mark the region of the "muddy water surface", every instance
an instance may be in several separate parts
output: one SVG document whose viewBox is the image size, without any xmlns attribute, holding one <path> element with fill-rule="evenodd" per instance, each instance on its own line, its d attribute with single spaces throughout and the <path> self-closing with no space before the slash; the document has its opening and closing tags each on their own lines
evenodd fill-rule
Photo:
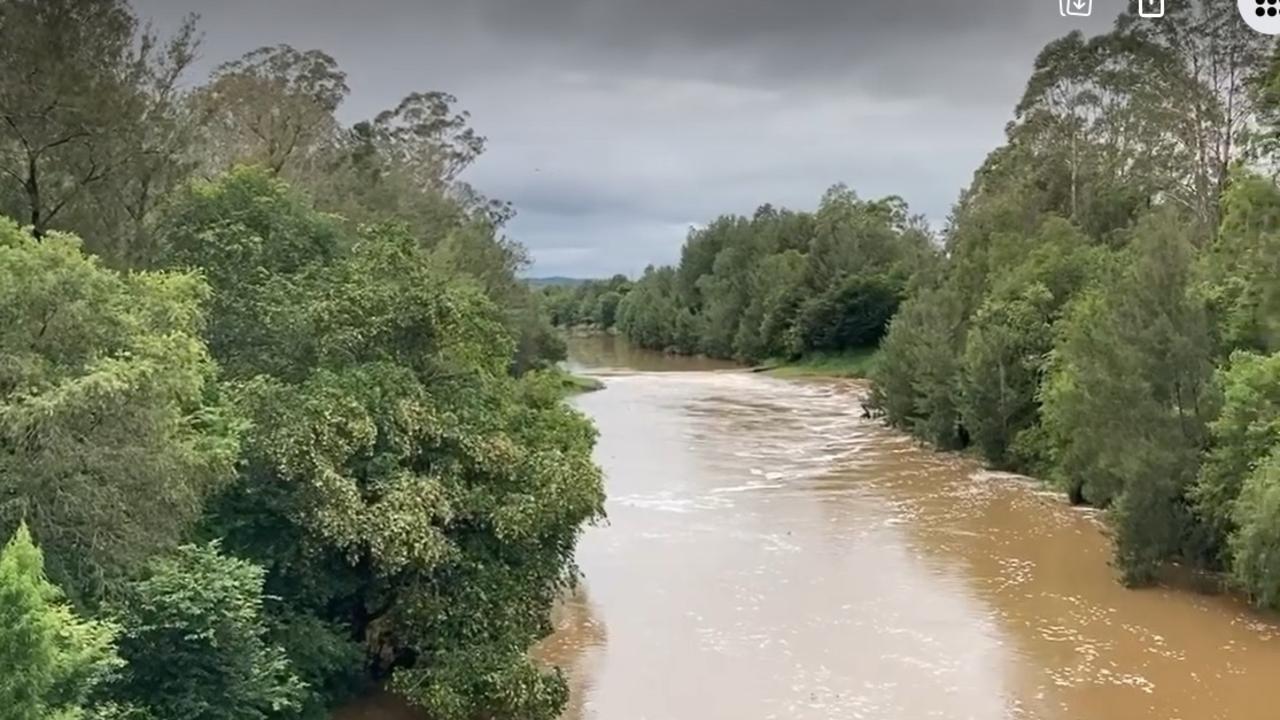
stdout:
<svg viewBox="0 0 1280 720">
<path fill-rule="evenodd" d="M 561 613 L 558 632 L 539 651 L 543 657 L 566 667 L 574 692 L 570 720 L 817 718 L 975 718 L 1251 720 L 1280 717 L 1280 642 L 1274 622 L 1231 599 L 1168 589 L 1124 590 L 1107 565 L 1109 548 L 1095 516 L 1068 507 L 1027 480 L 986 472 L 969 460 L 930 451 L 861 417 L 864 388 L 856 382 L 790 382 L 726 368 L 722 364 L 643 353 L 608 338 L 574 340 L 570 354 L 580 370 L 599 374 L 608 387 L 574 401 L 600 428 L 597 457 L 608 477 L 608 524 L 589 530 L 578 549 L 584 589 Z"/>
</svg>

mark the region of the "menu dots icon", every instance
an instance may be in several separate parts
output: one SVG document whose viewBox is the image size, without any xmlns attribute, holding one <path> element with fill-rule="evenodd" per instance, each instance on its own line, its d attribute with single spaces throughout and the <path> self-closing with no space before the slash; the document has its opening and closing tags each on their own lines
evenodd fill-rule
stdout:
<svg viewBox="0 0 1280 720">
<path fill-rule="evenodd" d="M 1269 35 L 1280 35 L 1280 0 L 1237 0 L 1237 5 L 1240 17 L 1249 27 L 1258 32 Z"/>
</svg>

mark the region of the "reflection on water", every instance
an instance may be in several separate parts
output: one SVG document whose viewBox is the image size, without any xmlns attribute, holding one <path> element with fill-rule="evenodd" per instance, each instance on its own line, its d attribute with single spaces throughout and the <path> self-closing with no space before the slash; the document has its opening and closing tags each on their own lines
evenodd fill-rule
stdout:
<svg viewBox="0 0 1280 720">
<path fill-rule="evenodd" d="M 547 664 L 561 668 L 569 679 L 570 700 L 562 718 L 566 720 L 583 720 L 588 716 L 584 700 L 592 695 L 593 668 L 601 662 L 607 638 L 606 628 L 599 620 L 591 603 L 587 589 L 583 586 L 558 606 L 553 619 L 556 632 L 542 643 L 535 651 L 538 658 Z"/>
<path fill-rule="evenodd" d="M 577 554 L 589 591 L 565 605 L 558 632 L 540 650 L 541 657 L 565 667 L 576 695 L 567 717 L 577 720 L 629 720 L 635 718 L 837 718 L 1256 719 L 1277 717 L 1269 682 L 1280 675 L 1280 650 L 1274 623 L 1230 599 L 1163 589 L 1130 592 L 1117 584 L 1108 565 L 1109 549 L 1094 514 L 1069 508 L 1028 480 L 985 471 L 966 459 L 931 451 L 860 417 L 864 388 L 855 382 L 791 383 L 745 372 L 619 372 L 620 368 L 693 370 L 692 361 L 636 352 L 611 338 L 573 341 L 570 349 L 578 368 L 611 368 L 605 390 L 576 399 L 602 431 L 596 457 L 607 473 L 609 525 L 587 531 Z"/>
<path fill-rule="evenodd" d="M 703 357 L 695 357 L 661 353 L 637 348 L 621 338 L 606 334 L 587 337 L 569 337 L 570 350 L 568 364 L 572 371 L 587 370 L 599 373 L 614 370 L 656 372 L 702 371 L 739 368 L 735 363 Z"/>
</svg>

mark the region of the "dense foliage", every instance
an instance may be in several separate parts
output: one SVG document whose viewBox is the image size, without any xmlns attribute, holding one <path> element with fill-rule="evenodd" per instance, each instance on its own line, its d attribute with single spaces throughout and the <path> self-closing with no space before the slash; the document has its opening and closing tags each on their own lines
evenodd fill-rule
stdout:
<svg viewBox="0 0 1280 720">
<path fill-rule="evenodd" d="M 192 274 L 148 272 L 125 275 L 107 270 L 72 237 L 54 233 L 40 240 L 0 217 L 0 448 L 0 534 L 8 538 L 24 519 L 46 553 L 50 575 L 75 598 L 93 602 L 154 555 L 176 545 L 201 513 L 205 500 L 230 480 L 238 442 L 234 423 L 215 383 L 216 369 L 201 338 L 208 287 Z"/>
<path fill-rule="evenodd" d="M 602 481 L 590 458 L 595 434 L 587 420 L 563 404 L 560 379 L 542 371 L 565 353 L 536 296 L 518 276 L 528 258 L 501 230 L 511 211 L 458 180 L 485 145 L 447 94 L 421 91 L 367 121 L 347 127 L 334 116 L 348 90 L 344 73 L 326 53 L 277 45 L 218 66 L 208 83 L 189 89 L 180 80 L 197 50 L 193 23 L 167 41 L 151 35 L 121 0 L 0 0 L 0 210 L 14 219 L 0 218 L 0 535 L 14 538 L 0 559 L 0 719 L 103 718 L 210 720 L 322 718 L 347 697 L 386 683 L 437 718 L 555 718 L 565 703 L 565 681 L 527 655 L 532 644 L 549 632 L 550 605 L 576 577 L 571 555 L 581 527 L 602 513 Z"/>
<path fill-rule="evenodd" d="M 616 306 L 616 327 L 631 340 L 644 347 L 752 361 L 773 357 L 792 358 L 811 353 L 836 352 L 872 346 L 880 339 L 916 273 L 935 265 L 936 255 L 923 220 L 910 216 L 905 204 L 898 197 L 866 202 L 841 185 L 828 190 L 816 213 L 794 212 L 763 206 L 750 218 L 725 216 L 689 234 L 678 267 L 649 268 Z M 600 296 L 601 317 L 609 295 Z"/>
<path fill-rule="evenodd" d="M 1129 582 L 1148 582 L 1170 560 L 1228 572 L 1262 604 L 1277 605 L 1280 571 L 1273 559 L 1277 533 L 1275 457 L 1280 438 L 1277 353 L 1280 285 L 1280 190 L 1257 171 L 1272 163 L 1273 47 L 1234 18 L 1234 7 L 1190 3 L 1170 8 L 1165 23 L 1142 23 L 1126 12 L 1111 33 L 1087 40 L 1074 32 L 1042 50 L 1005 145 L 992 153 L 960 200 L 945 231 L 943 267 L 911 296 L 889 326 L 875 378 L 875 402 L 890 422 L 946 447 L 971 446 L 995 465 L 1049 477 L 1075 500 L 1108 508 L 1116 531 L 1116 565 Z"/>
<path fill-rule="evenodd" d="M 435 255 L 401 226 L 372 227 L 347 239 L 336 224 L 289 197 L 288 189 L 259 171 L 241 170 L 216 183 L 198 185 L 177 201 L 160 228 L 173 263 L 201 268 L 212 281 L 215 294 L 234 304 L 220 315 L 232 329 L 252 324 L 255 332 L 228 331 L 214 347 L 239 410 L 250 421 L 240 481 L 208 519 L 210 531 L 227 539 L 228 547 L 277 571 L 270 585 L 292 619 L 311 614 L 325 628 L 368 649 L 375 676 L 391 675 L 408 695 L 440 717 L 538 717 L 557 708 L 563 690 L 555 677 L 539 675 L 523 651 L 545 632 L 550 603 L 566 582 L 578 526 L 600 511 L 600 483 L 589 456 L 594 434 L 584 420 L 560 404 L 554 386 L 541 377 L 512 378 L 508 372 L 514 341 L 504 334 L 502 313 L 476 284 L 456 281 Z M 240 269 L 243 237 L 276 237 L 281 255 L 252 259 L 252 274 Z M 209 334 L 220 336 L 216 318 Z"/>
<path fill-rule="evenodd" d="M 556 326 L 570 328 L 584 326 L 606 331 L 613 329 L 617 321 L 620 304 L 631 290 L 631 283 L 624 275 L 616 275 L 607 280 L 587 280 L 571 284 L 553 284 L 542 288 L 541 294 L 543 307 L 551 323 Z"/>
<path fill-rule="evenodd" d="M 113 624 L 81 618 L 64 599 L 59 589 L 45 577 L 42 553 L 35 546 L 26 525 L 21 525 L 0 552 L 0 668 L 0 717 L 4 720 L 104 720 L 125 715 L 123 706 L 101 698 L 97 691 L 114 677 L 122 665 L 112 645 L 118 630 Z"/>
<path fill-rule="evenodd" d="M 252 563 L 220 555 L 216 546 L 183 546 L 159 559 L 124 591 L 113 616 L 125 630 L 119 641 L 119 654 L 127 665 L 112 693 L 152 718 L 200 717 L 215 720 L 261 719 L 286 716 L 298 709 L 303 687 L 283 650 L 268 641 L 263 595 L 264 569 Z"/>
</svg>

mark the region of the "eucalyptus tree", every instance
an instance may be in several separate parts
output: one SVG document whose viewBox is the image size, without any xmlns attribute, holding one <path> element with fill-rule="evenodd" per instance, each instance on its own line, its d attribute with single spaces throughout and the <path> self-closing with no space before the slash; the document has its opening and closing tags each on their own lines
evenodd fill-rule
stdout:
<svg viewBox="0 0 1280 720">
<path fill-rule="evenodd" d="M 201 88 L 194 100 L 203 130 L 203 145 L 201 152 L 205 163 L 214 175 L 240 163 L 260 164 L 275 174 L 290 174 L 302 172 L 319 159 L 341 130 L 334 114 L 349 92 L 345 75 L 331 56 L 319 50 L 301 50 L 282 44 L 259 48 L 219 66 L 208 84 Z"/>
<path fill-rule="evenodd" d="M 38 238 L 53 228 L 71 229 L 106 243 L 105 233 L 137 233 L 161 194 L 180 176 L 171 167 L 171 156 L 185 149 L 178 129 L 178 81 L 195 56 L 196 40 L 193 21 L 188 19 L 171 39 L 163 40 L 141 25 L 124 0 L 7 0 L 0 4 L 0 199 L 6 212 L 30 225 Z"/>
</svg>

